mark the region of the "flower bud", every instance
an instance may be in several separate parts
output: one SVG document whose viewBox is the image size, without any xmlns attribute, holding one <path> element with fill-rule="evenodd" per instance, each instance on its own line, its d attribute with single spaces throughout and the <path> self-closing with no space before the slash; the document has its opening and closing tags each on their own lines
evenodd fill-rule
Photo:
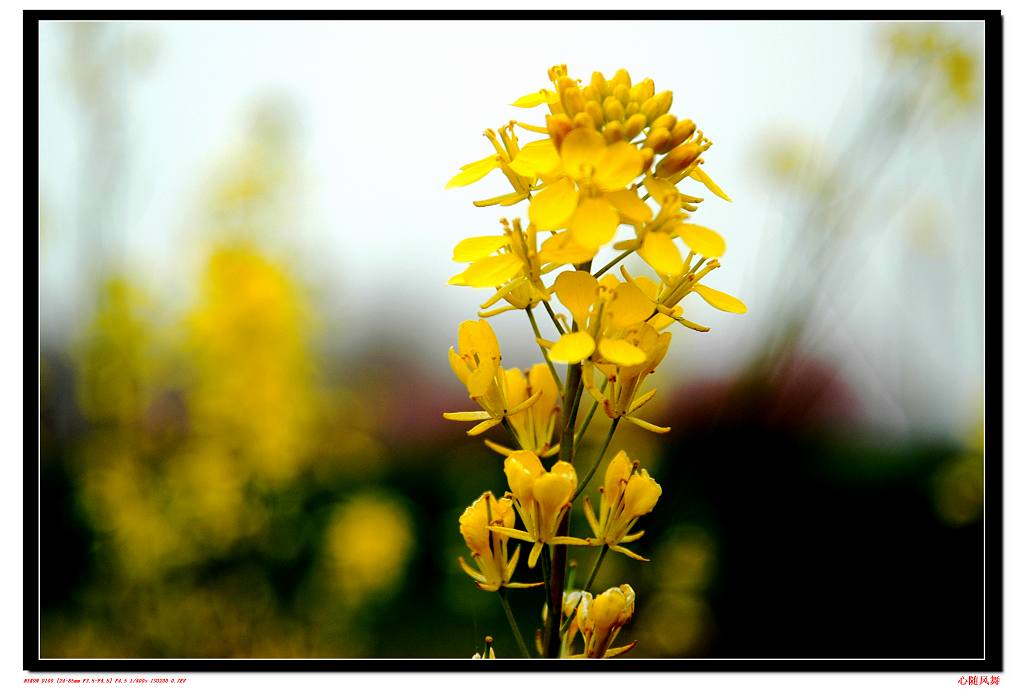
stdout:
<svg viewBox="0 0 1024 691">
<path fill-rule="evenodd" d="M 684 144 L 673 149 L 657 164 L 655 173 L 657 177 L 666 178 L 671 176 L 685 169 L 696 161 L 704 150 L 702 146 L 693 141 L 692 143 Z"/>
<path fill-rule="evenodd" d="M 652 164 L 655 153 L 653 149 L 645 146 L 645 147 L 641 149 L 642 165 L 641 172 L 646 172 Z"/>
<path fill-rule="evenodd" d="M 628 118 L 624 125 L 624 129 L 625 139 L 628 141 L 636 137 L 643 129 L 646 125 L 646 119 L 641 113 L 636 113 Z"/>
<path fill-rule="evenodd" d="M 642 103 L 643 108 L 642 111 L 648 118 L 650 122 L 667 113 L 671 107 L 673 99 L 673 95 L 671 91 L 663 91 L 651 97 Z"/>
<path fill-rule="evenodd" d="M 630 100 L 635 101 L 642 104 L 654 95 L 654 81 L 648 78 L 638 84 L 632 87 L 630 91 Z"/>
<path fill-rule="evenodd" d="M 640 108 L 640 104 L 630 101 L 625 107 L 625 113 L 627 118 L 639 112 Z"/>
<path fill-rule="evenodd" d="M 621 102 L 613 96 L 609 96 L 602 103 L 606 121 L 623 121 L 625 114 L 624 108 Z"/>
<path fill-rule="evenodd" d="M 585 107 L 585 101 L 578 87 L 574 85 L 559 91 L 562 105 L 565 112 L 569 117 L 573 117 L 578 113 L 583 111 Z"/>
<path fill-rule="evenodd" d="M 617 87 L 622 86 L 626 89 L 628 95 L 628 90 L 632 85 L 629 73 L 624 69 L 619 69 L 615 74 L 610 81 L 610 84 L 614 92 Z"/>
<path fill-rule="evenodd" d="M 593 100 L 588 100 L 586 104 L 585 112 L 592 120 L 595 126 L 599 127 L 604 124 L 604 113 L 602 108 L 598 102 Z"/>
<path fill-rule="evenodd" d="M 695 131 L 695 125 L 691 120 L 687 119 L 677 122 L 671 131 L 671 136 L 669 148 L 675 148 L 691 137 Z"/>
<path fill-rule="evenodd" d="M 600 97 L 601 100 L 610 93 L 610 88 L 602 73 L 598 71 L 593 72 L 590 84 L 595 90 Z"/>
<path fill-rule="evenodd" d="M 593 118 L 586 112 L 578 112 L 573 119 L 573 129 L 587 128 L 590 129 L 597 129 Z"/>
<path fill-rule="evenodd" d="M 620 83 L 612 89 L 612 95 L 624 106 L 629 103 L 629 87 Z"/>
<path fill-rule="evenodd" d="M 669 129 L 660 126 L 651 129 L 646 141 L 646 146 L 650 148 L 655 152 L 661 154 L 667 152 L 670 148 L 669 144 L 671 136 Z"/>
<path fill-rule="evenodd" d="M 561 145 L 565 138 L 572 129 L 572 121 L 564 114 L 548 115 L 546 122 L 548 132 L 556 149 L 560 149 Z"/>
<path fill-rule="evenodd" d="M 677 119 L 674 115 L 666 113 L 654 119 L 651 125 L 652 129 L 657 128 L 663 128 L 671 132 L 677 123 Z"/>
<path fill-rule="evenodd" d="M 624 140 L 625 136 L 623 124 L 618 120 L 610 120 L 605 126 L 603 133 L 606 143 L 610 145 L 620 141 Z"/>
</svg>

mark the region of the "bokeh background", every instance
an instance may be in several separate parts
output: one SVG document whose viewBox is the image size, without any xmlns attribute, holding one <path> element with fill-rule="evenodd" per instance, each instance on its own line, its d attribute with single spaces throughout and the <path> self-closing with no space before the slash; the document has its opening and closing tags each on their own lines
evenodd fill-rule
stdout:
<svg viewBox="0 0 1024 691">
<path fill-rule="evenodd" d="M 440 414 L 469 405 L 445 358 L 460 321 L 473 318 L 486 292 L 446 285 L 458 239 L 496 231 L 503 210 L 473 208 L 471 201 L 504 191 L 496 177 L 467 190 L 442 189 L 459 166 L 488 152 L 482 129 L 533 116 L 506 104 L 545 85 L 548 66 L 566 61 L 576 77 L 624 68 L 675 92 L 674 113 L 693 119 L 714 142 L 705 167 L 735 200 L 707 199 L 696 216 L 730 241 L 714 284 L 747 302 L 743 317 L 686 307 L 711 333 L 677 332 L 648 418 L 673 428 L 664 438 L 622 428 L 615 441 L 641 459 L 665 490 L 638 546 L 650 565 L 609 556 L 596 587 L 632 583 L 638 612 L 624 636 L 640 640 L 635 657 L 974 657 L 982 655 L 984 311 L 984 47 L 982 23 L 692 22 L 653 20 L 622 22 L 43 22 L 40 27 L 41 655 L 47 657 L 468 657 L 494 635 L 499 657 L 516 654 L 499 603 L 460 572 L 458 515 L 484 489 L 505 490 L 500 459 Z M 522 313 L 493 318 L 508 366 L 530 366 L 538 357 Z M 521 623 L 537 620 L 534 592 L 511 597 Z M 585 570 L 593 552 L 569 550 Z"/>
</svg>

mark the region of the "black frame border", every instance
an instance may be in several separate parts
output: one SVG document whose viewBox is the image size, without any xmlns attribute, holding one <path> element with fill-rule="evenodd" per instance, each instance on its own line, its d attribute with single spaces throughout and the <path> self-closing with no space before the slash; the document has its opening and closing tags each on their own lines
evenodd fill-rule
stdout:
<svg viewBox="0 0 1024 691">
<path fill-rule="evenodd" d="M 39 265 L 38 260 L 39 170 L 39 25 L 41 21 L 110 20 L 182 21 L 267 20 L 283 21 L 411 19 L 421 21 L 494 20 L 508 17 L 505 10 L 362 11 L 292 10 L 29 10 L 23 11 L 24 105 L 24 330 L 25 372 L 35 372 L 35 379 L 25 378 L 24 404 L 25 419 L 23 557 L 24 575 L 23 669 L 32 672 L 363 672 L 484 671 L 829 672 L 999 672 L 1003 670 L 1003 457 L 1004 412 L 1003 367 L 1003 232 L 1004 176 L 1003 103 L 1004 77 L 1003 18 L 1000 10 L 838 10 L 834 11 L 778 10 L 705 11 L 645 10 L 641 13 L 619 10 L 586 12 L 586 19 L 709 21 L 983 21 L 985 42 L 984 117 L 986 132 L 985 186 L 986 330 L 984 509 L 985 589 L 985 658 L 943 659 L 755 659 L 705 658 L 585 660 L 574 661 L 497 659 L 483 663 L 469 659 L 381 658 L 339 659 L 107 658 L 40 658 L 39 653 L 39 441 Z M 517 10 L 516 19 L 552 20 L 581 18 L 578 12 Z M 34 329 L 29 329 L 28 315 L 35 315 Z"/>
</svg>

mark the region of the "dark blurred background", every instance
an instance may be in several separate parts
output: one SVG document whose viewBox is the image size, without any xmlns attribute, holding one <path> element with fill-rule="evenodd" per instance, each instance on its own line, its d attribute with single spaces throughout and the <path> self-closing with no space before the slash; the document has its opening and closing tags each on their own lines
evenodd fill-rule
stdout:
<svg viewBox="0 0 1024 691">
<path fill-rule="evenodd" d="M 239 92 L 230 143 L 217 143 L 209 157 L 167 159 L 167 180 L 188 173 L 190 186 L 168 193 L 159 166 L 142 163 L 167 131 L 160 98 L 186 88 L 173 62 L 194 47 L 205 61 L 218 30 L 245 46 L 258 39 L 237 26 L 47 23 L 41 30 L 41 630 L 42 657 L 469 657 L 492 634 L 499 658 L 516 654 L 498 599 L 475 588 L 456 563 L 467 551 L 458 532 L 458 515 L 484 490 L 505 491 L 500 458 L 440 415 L 469 405 L 445 360 L 445 346 L 485 296 L 443 284 L 453 241 L 476 227 L 450 210 L 467 199 L 444 197 L 443 180 L 470 155 L 446 154 L 437 174 L 414 156 L 409 177 L 385 183 L 374 171 L 395 165 L 385 136 L 365 175 L 398 196 L 371 197 L 334 179 L 320 180 L 335 207 L 308 201 L 317 191 L 317 104 L 282 90 Z M 838 37 L 829 87 L 844 96 L 823 106 L 818 126 L 779 127 L 776 114 L 747 111 L 730 149 L 731 123 L 705 118 L 723 155 L 715 176 L 737 200 L 719 228 L 731 243 L 718 284 L 750 305 L 748 316 L 710 314 L 711 334 L 675 333 L 675 357 L 660 369 L 649 419 L 673 429 L 663 437 L 621 428 L 613 445 L 640 459 L 665 490 L 636 549 L 653 560 L 647 565 L 610 554 L 595 588 L 631 583 L 637 593 L 637 614 L 622 637 L 640 640 L 635 657 L 977 657 L 982 655 L 984 243 L 980 25 L 827 25 L 813 40 Z M 522 314 L 494 319 L 510 366 L 528 366 L 534 357 Z M 811 99 L 819 90 L 814 66 L 791 72 L 788 99 Z M 539 621 L 536 592 L 511 594 L 520 623 Z M 361 226 L 346 209 L 367 203 L 381 210 L 377 229 Z M 253 81 L 252 70 L 211 59 L 211 73 Z M 777 47 L 773 33 L 816 29 L 797 25 L 742 30 Z M 456 109 L 444 116 L 467 131 L 493 124 Z M 678 81 L 681 109 L 712 94 Z M 374 105 L 395 85 L 384 81 L 357 92 Z M 570 556 L 588 574 L 593 551 L 571 547 Z M 160 214 L 162 197 L 185 211 L 167 223 Z M 807 46 L 793 41 L 782 53 L 797 62 Z M 723 70 L 755 70 L 742 53 Z M 714 43 L 730 30 L 712 25 L 702 40 Z M 583 70 L 619 67 L 591 64 L 566 47 Z"/>
</svg>

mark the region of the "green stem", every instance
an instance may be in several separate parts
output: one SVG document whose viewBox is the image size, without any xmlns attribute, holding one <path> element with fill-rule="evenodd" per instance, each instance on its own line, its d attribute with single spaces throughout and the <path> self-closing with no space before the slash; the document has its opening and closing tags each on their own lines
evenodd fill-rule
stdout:
<svg viewBox="0 0 1024 691">
<path fill-rule="evenodd" d="M 553 363 L 550 359 L 547 349 L 542 346 L 539 346 L 545 361 L 553 377 L 560 392 L 562 391 L 562 385 L 561 380 Z M 531 307 L 526 307 L 526 312 L 530 321 L 532 328 L 537 339 L 542 339 L 539 327 Z"/>
<path fill-rule="evenodd" d="M 602 446 L 593 463 L 576 492 L 573 496 L 571 501 L 575 501 L 578 496 L 585 490 L 589 482 L 600 465 L 607 450 L 621 418 L 615 418 L 612 421 Z"/>
<path fill-rule="evenodd" d="M 549 302 L 545 300 L 543 303 L 546 310 L 557 330 L 560 335 L 565 333 L 564 329 L 558 320 Z"/>
<path fill-rule="evenodd" d="M 586 584 L 582 589 L 583 592 L 590 592 L 597 574 L 605 557 L 609 550 L 609 546 L 606 542 L 602 546 Z M 576 615 L 579 604 L 579 602 L 563 624 L 559 635 L 564 635 L 568 629 Z"/>
<path fill-rule="evenodd" d="M 515 445 L 522 449 L 523 447 L 514 428 L 512 426 L 507 417 L 502 417 L 502 425 L 510 435 L 514 441 Z"/>
<path fill-rule="evenodd" d="M 497 591 L 514 637 L 522 655 L 525 658 L 531 658 L 529 651 L 521 634 L 508 600 L 507 591 L 503 588 L 499 588 Z"/>
<path fill-rule="evenodd" d="M 575 434 L 574 443 L 578 446 L 580 441 L 583 437 L 598 407 L 599 403 L 595 400 L 584 419 L 584 420 L 579 429 Z M 599 391 L 603 394 L 608 385 L 608 379 L 606 378 Z"/>
<path fill-rule="evenodd" d="M 610 262 L 593 274 L 595 278 L 599 278 L 601 276 L 635 251 L 634 249 L 624 251 L 610 261 Z"/>
</svg>

